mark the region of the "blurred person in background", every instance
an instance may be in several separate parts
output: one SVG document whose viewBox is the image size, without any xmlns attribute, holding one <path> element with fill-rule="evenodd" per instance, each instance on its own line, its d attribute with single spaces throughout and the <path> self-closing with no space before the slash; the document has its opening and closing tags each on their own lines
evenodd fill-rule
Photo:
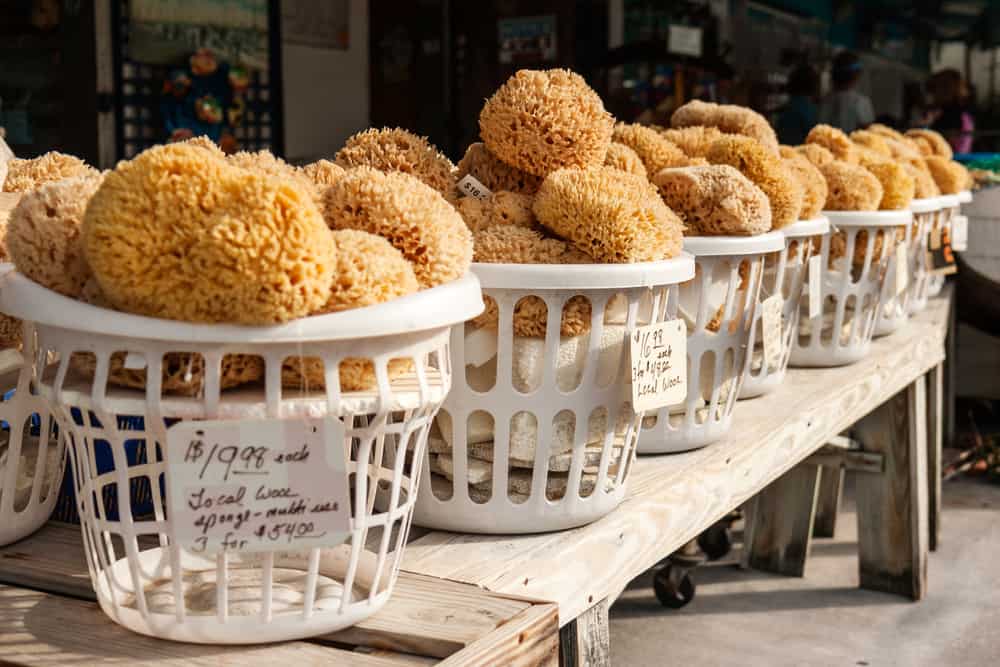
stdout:
<svg viewBox="0 0 1000 667">
<path fill-rule="evenodd" d="M 820 77 L 816 70 L 808 65 L 799 65 L 789 75 L 785 90 L 789 96 L 788 102 L 780 109 L 775 121 L 775 128 L 781 143 L 788 145 L 798 145 L 803 143 L 810 129 L 817 124 L 819 112 L 817 101 L 820 90 Z"/>
<path fill-rule="evenodd" d="M 820 110 L 819 121 L 839 128 L 847 133 L 867 126 L 874 122 L 875 116 L 870 98 L 856 90 L 863 68 L 859 58 L 854 52 L 842 51 L 833 59 L 831 76 L 834 90 L 824 100 Z"/>
<path fill-rule="evenodd" d="M 960 73 L 954 69 L 945 69 L 933 74 L 927 82 L 926 89 L 931 101 L 931 105 L 924 118 L 922 124 L 942 134 L 949 142 L 956 153 L 971 153 L 975 124 L 971 106 L 971 98 L 968 87 Z"/>
</svg>

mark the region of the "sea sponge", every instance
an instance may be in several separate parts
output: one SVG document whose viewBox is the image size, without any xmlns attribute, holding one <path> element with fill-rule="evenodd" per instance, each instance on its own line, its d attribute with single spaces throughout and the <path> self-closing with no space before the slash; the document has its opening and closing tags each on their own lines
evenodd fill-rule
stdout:
<svg viewBox="0 0 1000 667">
<path fill-rule="evenodd" d="M 591 259 L 559 239 L 547 238 L 533 230 L 507 225 L 501 225 L 477 232 L 475 236 L 475 261 L 489 263 L 558 264 L 591 263 Z M 514 308 L 513 327 L 516 336 L 544 337 L 546 332 L 547 307 L 544 301 L 535 295 L 520 299 Z M 585 297 L 578 295 L 566 301 L 561 317 L 561 336 L 577 336 L 589 331 L 591 324 L 591 302 Z M 486 310 L 471 322 L 477 328 L 487 327 L 496 328 L 499 318 L 499 311 L 496 301 L 487 295 L 484 299 Z"/>
<path fill-rule="evenodd" d="M 336 183 L 345 174 L 345 169 L 331 161 L 322 159 L 301 167 L 301 174 L 310 180 L 317 188 L 324 189 Z"/>
<path fill-rule="evenodd" d="M 842 130 L 825 124 L 818 124 L 811 129 L 806 138 L 806 144 L 818 144 L 829 150 L 836 159 L 852 164 L 858 164 L 858 152 L 856 146 Z"/>
<path fill-rule="evenodd" d="M 123 161 L 107 175 L 86 209 L 82 231 L 85 256 L 103 293 L 115 307 L 129 312 L 184 321 L 259 324 L 282 322 L 314 312 L 329 300 L 335 250 L 331 236 L 308 191 L 291 181 L 271 178 L 231 167 L 222 161 L 204 159 L 204 149 L 179 143 L 150 148 L 131 161 Z"/>
<path fill-rule="evenodd" d="M 936 155 L 950 160 L 953 156 L 953 152 L 951 147 L 947 140 L 939 133 L 933 130 L 927 129 L 912 129 L 907 131 L 905 136 L 910 138 L 918 143 L 921 147 L 922 151 L 927 155 Z"/>
<path fill-rule="evenodd" d="M 488 263 L 547 264 L 563 264 L 592 263 L 592 259 L 559 239 L 543 237 L 541 233 L 531 229 L 510 225 L 497 225 L 492 227 L 478 231 L 474 235 L 475 250 L 474 261 Z"/>
<path fill-rule="evenodd" d="M 757 140 L 767 152 L 777 156 L 779 151 L 777 138 L 773 129 L 764 117 L 751 109 L 734 105 L 722 105 L 696 100 L 692 100 L 674 111 L 670 121 L 673 128 L 680 128 L 694 126 L 706 126 L 715 127 L 723 133 L 743 135 Z"/>
<path fill-rule="evenodd" d="M 417 292 L 420 287 L 412 266 L 395 247 L 382 237 L 356 230 L 345 229 L 332 232 L 336 248 L 336 265 L 331 297 L 320 312 L 328 313 L 374 305 Z M 291 357 L 283 362 L 281 374 L 283 387 L 325 389 L 325 381 L 322 360 L 316 357 Z M 376 384 L 375 367 L 370 359 L 348 357 L 341 362 L 339 370 L 341 388 L 349 392 L 373 388 Z M 409 371 L 413 363 L 404 359 L 394 359 L 387 365 L 390 380 Z"/>
<path fill-rule="evenodd" d="M 366 166 L 385 172 L 401 172 L 415 177 L 435 190 L 447 199 L 455 197 L 455 168 L 452 162 L 426 139 L 401 128 L 374 128 L 352 135 L 335 156 L 336 163 L 343 168 Z"/>
<path fill-rule="evenodd" d="M 479 118 L 480 136 L 490 152 L 508 164 L 529 173 L 542 176 L 564 167 L 583 167 L 602 164 L 609 146 L 614 119 L 605 109 L 599 95 L 576 73 L 563 69 L 546 70 L 520 70 L 507 80 L 484 105 Z"/>
<path fill-rule="evenodd" d="M 679 215 L 687 227 L 685 233 L 693 235 L 750 235 L 763 233 L 771 229 L 772 220 L 770 204 L 764 192 L 736 169 L 728 165 L 712 165 L 701 167 L 687 167 L 663 169 L 654 176 L 653 180 L 668 207 Z"/>
<path fill-rule="evenodd" d="M 552 173 L 545 179 L 532 206 L 536 216 L 543 225 L 571 243 L 578 249 L 601 263 L 626 263 L 659 260 L 676 256 L 681 251 L 683 223 L 663 202 L 656 188 L 644 178 L 609 167 L 600 166 L 583 169 L 563 169 Z"/>
<path fill-rule="evenodd" d="M 936 155 L 925 156 L 925 162 L 934 180 L 942 194 L 956 194 L 964 189 L 966 181 L 966 175 L 964 167 L 944 157 Z"/>
<path fill-rule="evenodd" d="M 893 154 L 885 137 L 873 132 L 866 130 L 855 130 L 849 135 L 851 140 L 857 145 L 873 151 L 884 157 L 891 158 Z"/>
<path fill-rule="evenodd" d="M 689 157 L 696 157 L 705 158 L 713 142 L 722 136 L 722 132 L 717 127 L 692 125 L 687 127 L 666 129 L 660 130 L 660 134 L 677 146 Z"/>
<path fill-rule="evenodd" d="M 199 135 L 179 142 L 187 145 L 201 148 L 205 150 L 214 157 L 220 159 L 225 159 L 226 155 L 219 146 L 206 135 Z"/>
<path fill-rule="evenodd" d="M 473 247 L 471 233 L 459 213 L 435 190 L 414 177 L 400 172 L 382 172 L 369 167 L 358 167 L 347 171 L 344 177 L 326 191 L 323 200 L 323 216 L 331 229 L 357 229 L 387 238 L 413 266 L 418 281 L 422 287 L 429 288 L 458 278 L 466 273 L 471 262 Z"/>
<path fill-rule="evenodd" d="M 859 164 L 873 174 L 880 182 L 883 192 L 879 205 L 879 210 L 900 210 L 908 208 L 914 196 L 915 190 L 915 181 L 903 166 L 868 149 L 859 150 Z"/>
<path fill-rule="evenodd" d="M 534 196 L 504 191 L 498 191 L 483 199 L 472 197 L 463 197 L 458 200 L 456 208 L 465 221 L 470 230 L 474 232 L 496 225 L 511 225 L 526 228 L 533 228 L 537 226 L 537 221 L 532 210 Z"/>
<path fill-rule="evenodd" d="M 605 158 L 604 165 L 644 177 L 648 175 L 642 160 L 634 150 L 624 144 L 613 141 L 609 146 L 607 154 Z"/>
<path fill-rule="evenodd" d="M 23 196 L 11 214 L 5 236 L 5 241 L 10 257 L 21 273 L 32 280 L 63 295 L 73 298 L 79 297 L 91 274 L 83 253 L 80 234 L 84 213 L 88 203 L 102 182 L 100 174 L 47 183 Z"/>
<path fill-rule="evenodd" d="M 532 195 L 536 193 L 542 182 L 542 177 L 531 174 L 506 164 L 490 152 L 483 143 L 478 142 L 470 145 L 465 154 L 458 164 L 456 170 L 456 176 L 459 181 L 465 176 L 470 174 L 492 192 L 503 190 L 524 194 Z"/>
<path fill-rule="evenodd" d="M 818 167 L 827 182 L 828 194 L 825 209 L 838 211 L 872 211 L 877 210 L 882 199 L 883 189 L 877 177 L 861 166 L 844 162 L 839 159 Z"/>
<path fill-rule="evenodd" d="M 895 141 L 903 141 L 903 134 L 890 127 L 880 123 L 873 123 L 866 128 L 867 131 Z"/>
<path fill-rule="evenodd" d="M 299 180 L 302 176 L 294 167 L 265 149 L 257 151 L 240 151 L 226 156 L 226 162 L 231 165 L 261 175 Z M 178 145 L 191 145 L 190 142 L 183 142 Z"/>
<path fill-rule="evenodd" d="M 780 229 L 798 220 L 804 197 L 801 185 L 781 161 L 780 152 L 776 150 L 776 155 L 769 154 L 760 143 L 749 137 L 738 135 L 720 137 L 710 148 L 707 158 L 713 164 L 727 164 L 738 169 L 767 195 L 771 208 L 772 228 Z"/>
<path fill-rule="evenodd" d="M 907 172 L 914 180 L 915 184 L 914 197 L 920 199 L 936 197 L 941 194 L 939 188 L 928 170 L 918 168 L 909 162 L 899 162 L 907 171 Z"/>
<path fill-rule="evenodd" d="M 621 143 L 629 147 L 637 154 L 644 164 L 647 174 L 654 175 L 661 169 L 669 167 L 684 166 L 688 165 L 688 159 L 682 150 L 651 128 L 637 124 L 618 123 L 614 128 L 613 138 L 615 142 Z"/>
<path fill-rule="evenodd" d="M 188 396 L 199 396 L 203 390 L 205 375 L 204 358 L 199 354 L 172 352 L 163 356 L 161 376 L 161 391 L 165 394 Z M 264 377 L 264 363 L 262 358 L 256 355 L 228 354 L 223 356 L 220 367 L 220 388 L 224 390 L 259 380 Z M 108 372 L 108 379 L 111 384 L 129 388 L 142 390 L 146 388 L 147 368 L 132 369 L 125 367 L 126 353 L 116 352 L 111 355 Z M 84 352 L 72 354 L 71 365 L 86 378 L 93 378 L 96 368 L 96 356 L 92 353 Z"/>
<path fill-rule="evenodd" d="M 8 172 L 0 190 L 4 192 L 28 192 L 46 183 L 68 178 L 90 176 L 96 176 L 98 172 L 77 157 L 54 151 L 50 151 L 36 158 L 28 159 L 13 158 L 7 162 Z"/>
<path fill-rule="evenodd" d="M 800 220 L 810 220 L 816 218 L 824 208 L 828 192 L 827 183 L 819 169 L 802 154 L 789 147 L 782 147 L 783 163 L 786 167 L 798 181 L 803 191 L 803 200 L 799 216 Z"/>
<path fill-rule="evenodd" d="M 799 146 L 795 149 L 815 166 L 819 167 L 825 164 L 832 162 L 836 159 L 830 151 L 824 147 L 818 144 L 805 144 Z"/>
<path fill-rule="evenodd" d="M 22 341 L 22 330 L 23 324 L 21 320 L 0 312 L 0 349 L 13 349 L 20 348 Z"/>
</svg>

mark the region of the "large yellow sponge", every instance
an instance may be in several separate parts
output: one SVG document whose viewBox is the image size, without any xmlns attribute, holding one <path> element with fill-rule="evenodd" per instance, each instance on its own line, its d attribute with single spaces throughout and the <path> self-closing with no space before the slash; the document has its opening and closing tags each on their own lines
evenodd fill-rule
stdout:
<svg viewBox="0 0 1000 667">
<path fill-rule="evenodd" d="M 329 300 L 335 252 L 331 236 L 309 192 L 296 183 L 237 169 L 218 159 L 206 158 L 206 150 L 181 143 L 150 148 L 132 160 L 122 162 L 108 175 L 91 200 L 84 217 L 83 236 L 85 255 L 103 293 L 115 307 L 129 312 L 184 321 L 253 324 L 276 323 L 307 315 Z"/>
<path fill-rule="evenodd" d="M 706 126 L 715 127 L 723 133 L 743 135 L 754 139 L 760 143 L 767 152 L 777 156 L 779 151 L 779 144 L 774 130 L 762 115 L 748 108 L 734 105 L 724 105 L 694 100 L 678 108 L 672 115 L 671 124 L 674 128 L 680 128 L 694 126 Z"/>
<path fill-rule="evenodd" d="M 344 168 L 365 166 L 386 172 L 394 171 L 412 175 L 435 190 L 447 199 L 453 199 L 455 192 L 455 166 L 426 139 L 401 128 L 366 129 L 350 137 L 335 157 L 336 164 Z"/>
<path fill-rule="evenodd" d="M 542 70 L 520 70 L 507 80 L 485 104 L 479 118 L 480 134 L 489 151 L 509 165 L 542 177 L 565 166 L 578 168 L 603 164 L 611 138 L 613 118 L 605 109 L 600 98 L 578 74 L 564 69 Z"/>
<path fill-rule="evenodd" d="M 653 182 L 659 189 L 664 201 L 685 222 L 687 235 L 750 235 L 763 233 L 771 229 L 772 223 L 771 207 L 765 193 L 735 168 L 728 165 L 711 165 L 709 166 L 672 168 L 662 170 L 653 177 Z"/>
<path fill-rule="evenodd" d="M 457 165 L 456 176 L 459 181 L 466 175 L 471 175 L 493 193 L 501 190 L 531 195 L 536 193 L 542 181 L 542 177 L 531 174 L 506 164 L 490 152 L 482 142 L 470 144 L 463 157 Z"/>
<path fill-rule="evenodd" d="M 793 176 L 783 163 L 778 150 L 773 156 L 758 142 L 750 137 L 739 135 L 726 135 L 715 141 L 708 152 L 707 159 L 713 164 L 727 164 L 739 170 L 767 195 L 771 208 L 772 225 L 774 229 L 781 229 L 798 221 L 803 199 L 803 190 L 797 179 Z"/>
</svg>

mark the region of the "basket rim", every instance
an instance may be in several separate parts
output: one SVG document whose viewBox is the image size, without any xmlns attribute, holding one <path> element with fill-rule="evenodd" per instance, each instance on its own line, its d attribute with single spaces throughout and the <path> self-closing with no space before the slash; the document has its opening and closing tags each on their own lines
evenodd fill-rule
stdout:
<svg viewBox="0 0 1000 667">
<path fill-rule="evenodd" d="M 910 223 L 912 219 L 912 213 L 909 209 L 899 210 L 855 211 L 824 211 L 824 215 L 828 217 L 834 227 L 846 227 L 850 226 L 863 227 L 894 226 L 900 226 Z"/>
<path fill-rule="evenodd" d="M 695 273 L 694 259 L 689 253 L 681 252 L 678 256 L 664 260 L 623 264 L 544 264 L 472 263 L 472 271 L 478 278 L 483 288 L 515 289 L 615 289 L 656 286 L 681 283 L 693 278 Z"/>
<path fill-rule="evenodd" d="M 799 238 L 825 234 L 829 231 L 830 227 L 829 219 L 824 216 L 820 216 L 809 220 L 801 220 L 779 230 L 786 238 Z"/>
<path fill-rule="evenodd" d="M 23 320 L 83 333 L 187 343 L 247 343 L 251 344 L 336 341 L 389 336 L 449 327 L 479 315 L 484 309 L 479 282 L 471 273 L 448 283 L 372 306 L 301 318 L 282 324 L 257 326 L 193 323 L 150 317 L 106 309 L 64 296 L 32 281 L 7 265 L 0 268 L 0 310 Z"/>
<path fill-rule="evenodd" d="M 959 203 L 971 203 L 973 200 L 973 192 L 970 190 L 961 190 L 957 195 Z"/>
<path fill-rule="evenodd" d="M 925 213 L 939 210 L 945 207 L 945 202 L 942 196 L 934 196 L 936 197 L 920 198 L 916 198 L 911 201 L 910 210 L 915 213 Z"/>
<path fill-rule="evenodd" d="M 958 207 L 961 202 L 961 193 L 956 194 L 943 194 L 938 198 L 941 200 L 943 208 L 951 208 Z"/>
<path fill-rule="evenodd" d="M 784 249 L 784 234 L 780 231 L 772 231 L 761 234 L 750 236 L 692 236 L 684 238 L 684 250 L 698 256 L 747 255 L 779 251 Z"/>
</svg>

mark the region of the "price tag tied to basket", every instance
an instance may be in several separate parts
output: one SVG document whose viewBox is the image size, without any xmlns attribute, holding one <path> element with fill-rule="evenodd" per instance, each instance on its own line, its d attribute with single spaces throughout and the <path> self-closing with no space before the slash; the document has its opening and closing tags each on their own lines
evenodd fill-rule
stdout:
<svg viewBox="0 0 1000 667">
<path fill-rule="evenodd" d="M 683 320 L 678 319 L 635 328 L 630 335 L 632 398 L 633 409 L 638 413 L 654 410 L 683 402 L 687 396 L 687 330 Z"/>
<path fill-rule="evenodd" d="M 178 544 L 194 553 L 283 551 L 335 546 L 344 542 L 350 533 L 351 512 L 342 422 L 332 417 L 312 419 L 272 419 L 178 422 L 167 430 L 167 495 L 170 518 Z"/>
</svg>

